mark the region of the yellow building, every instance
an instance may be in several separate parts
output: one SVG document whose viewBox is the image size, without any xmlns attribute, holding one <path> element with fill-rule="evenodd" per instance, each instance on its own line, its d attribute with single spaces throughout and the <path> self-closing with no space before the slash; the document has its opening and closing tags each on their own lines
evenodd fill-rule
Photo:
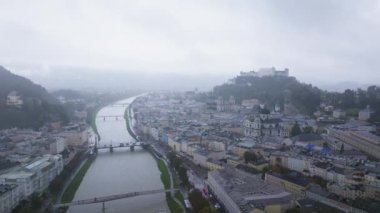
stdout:
<svg viewBox="0 0 380 213">
<path fill-rule="evenodd" d="M 267 172 L 265 175 L 265 181 L 268 183 L 276 185 L 291 193 L 301 197 L 305 197 L 306 190 L 310 182 L 310 181 L 302 176 L 298 173 L 294 172 L 287 174 L 282 174 L 271 172 Z"/>
<path fill-rule="evenodd" d="M 263 209 L 259 209 L 257 208 L 251 211 L 250 213 L 283 213 L 285 209 L 283 206 L 274 204 L 275 205 L 269 205 L 265 206 L 265 208 Z"/>
<path fill-rule="evenodd" d="M 179 152 L 181 151 L 181 143 L 178 142 L 173 138 L 169 136 L 168 139 L 168 144 L 174 151 Z"/>
<path fill-rule="evenodd" d="M 216 162 L 215 162 L 208 160 L 207 163 L 207 167 L 209 170 L 213 170 L 222 169 L 223 167 L 222 165 Z"/>
<path fill-rule="evenodd" d="M 234 158 L 236 157 L 230 157 L 228 158 L 227 159 L 227 164 L 231 166 L 235 167 L 240 164 L 243 163 L 242 159 L 238 157 Z"/>
<path fill-rule="evenodd" d="M 245 147 L 237 146 L 235 146 L 232 151 L 232 153 L 239 156 L 239 157 L 243 157 L 245 152 L 250 151 L 250 149 Z"/>
</svg>

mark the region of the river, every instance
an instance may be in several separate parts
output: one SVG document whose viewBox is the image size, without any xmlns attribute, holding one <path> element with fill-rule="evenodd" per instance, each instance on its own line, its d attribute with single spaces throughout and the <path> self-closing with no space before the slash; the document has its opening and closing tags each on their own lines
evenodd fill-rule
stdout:
<svg viewBox="0 0 380 213">
<path fill-rule="evenodd" d="M 77 191 L 73 200 L 78 200 L 123 193 L 156 189 L 163 189 L 163 185 L 160 179 L 160 171 L 158 170 L 156 162 L 150 153 L 136 146 L 135 151 L 131 151 L 127 148 L 116 148 L 112 154 L 107 150 L 100 150 L 97 157 L 85 175 L 81 184 Z M 96 121 L 97 128 L 101 138 L 100 146 L 112 143 L 113 145 L 117 145 L 121 142 L 130 142 L 134 140 L 128 132 L 126 128 L 126 124 L 123 116 L 119 117 L 116 121 L 115 117 L 103 119 L 102 116 L 109 115 L 124 115 L 125 107 L 110 105 L 101 109 L 98 113 Z M 105 203 L 105 212 L 120 213 L 130 212 L 133 213 L 156 213 L 163 210 L 169 213 L 164 193 L 148 195 L 118 200 Z M 68 209 L 68 213 L 81 213 L 85 212 L 90 213 L 102 212 L 102 203 L 79 206 L 73 206 Z M 137 97 L 132 97 L 116 103 L 130 103 Z"/>
</svg>

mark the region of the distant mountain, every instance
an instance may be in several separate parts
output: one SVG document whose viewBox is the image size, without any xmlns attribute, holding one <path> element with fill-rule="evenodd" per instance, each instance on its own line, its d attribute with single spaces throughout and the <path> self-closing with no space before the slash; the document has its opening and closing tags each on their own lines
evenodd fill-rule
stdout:
<svg viewBox="0 0 380 213">
<path fill-rule="evenodd" d="M 53 121 L 60 121 L 67 122 L 67 116 L 64 109 L 60 104 L 57 99 L 51 95 L 41 86 L 34 83 L 28 79 L 14 74 L 4 68 L 5 67 L 0 66 L 0 128 L 22 127 L 23 128 L 37 128 L 41 126 L 46 122 Z"/>
</svg>

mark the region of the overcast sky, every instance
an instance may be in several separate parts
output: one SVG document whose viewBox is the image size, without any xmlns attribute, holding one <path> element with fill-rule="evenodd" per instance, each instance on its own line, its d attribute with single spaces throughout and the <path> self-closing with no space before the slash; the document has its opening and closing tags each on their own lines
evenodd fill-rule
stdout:
<svg viewBox="0 0 380 213">
<path fill-rule="evenodd" d="M 321 81 L 356 81 L 360 83 L 380 83 L 380 1 L 354 0 L 327 1 L 317 0 L 282 0 L 278 1 L 234 0 L 217 0 L 213 1 L 201 0 L 173 0 L 119 0 L 94 0 L 36 1 L 0 0 L 0 63 L 20 73 L 30 70 L 43 72 L 52 72 L 52 67 L 80 67 L 99 70 L 115 70 L 119 72 L 178 73 L 196 74 L 207 73 L 211 75 L 234 76 L 240 71 L 274 66 L 280 69 L 289 68 L 292 75 L 306 82 Z"/>
</svg>

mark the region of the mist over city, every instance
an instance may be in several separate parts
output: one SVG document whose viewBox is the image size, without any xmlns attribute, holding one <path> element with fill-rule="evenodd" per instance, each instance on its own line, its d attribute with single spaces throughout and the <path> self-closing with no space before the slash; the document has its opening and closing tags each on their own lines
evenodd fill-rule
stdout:
<svg viewBox="0 0 380 213">
<path fill-rule="evenodd" d="M 380 212 L 380 59 L 380 2 L 374 0 L 300 1 L 218 0 L 194 1 L 112 0 L 42 1 L 0 0 L 0 213 L 112 212 L 171 213 L 233 213 Z"/>
</svg>

